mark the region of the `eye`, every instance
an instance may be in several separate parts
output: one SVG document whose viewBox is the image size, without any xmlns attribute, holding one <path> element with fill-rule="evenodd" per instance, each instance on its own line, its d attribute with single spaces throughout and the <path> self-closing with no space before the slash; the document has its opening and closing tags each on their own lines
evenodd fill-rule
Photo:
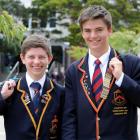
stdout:
<svg viewBox="0 0 140 140">
<path fill-rule="evenodd" d="M 89 29 L 83 29 L 83 32 L 90 33 L 92 31 Z"/>
<path fill-rule="evenodd" d="M 46 59 L 46 56 L 39 56 L 39 59 L 42 60 Z"/>
<path fill-rule="evenodd" d="M 26 57 L 29 59 L 34 59 L 35 57 L 31 55 Z"/>
<path fill-rule="evenodd" d="M 102 32 L 103 30 L 103 28 L 98 28 L 97 27 L 96 32 Z"/>
</svg>

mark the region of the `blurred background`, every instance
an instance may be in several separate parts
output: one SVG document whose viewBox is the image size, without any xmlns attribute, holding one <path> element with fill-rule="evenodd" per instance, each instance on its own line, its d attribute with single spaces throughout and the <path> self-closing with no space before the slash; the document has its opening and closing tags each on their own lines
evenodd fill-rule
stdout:
<svg viewBox="0 0 140 140">
<path fill-rule="evenodd" d="M 52 62 L 47 70 L 49 76 L 64 86 L 65 71 L 70 64 L 74 61 L 82 57 L 87 51 L 87 47 L 82 38 L 81 35 L 79 26 L 77 22 L 77 19 L 81 10 L 86 7 L 93 4 L 103 5 L 111 12 L 113 19 L 113 33 L 110 39 L 110 44 L 121 53 L 131 53 L 140 56 L 140 0 L 76 0 L 60 0 L 62 1 L 54 0 L 0 0 L 0 84 L 2 85 L 3 81 L 10 78 L 19 78 L 25 72 L 25 68 L 22 64 L 19 58 L 20 46 L 24 38 L 31 34 L 36 33 L 42 34 L 48 38 L 50 45 L 54 58 Z M 1 117 L 0 122 L 0 140 L 5 140 L 4 137 L 3 120 Z M 140 124 L 138 127 L 139 135 L 140 133 Z"/>
</svg>

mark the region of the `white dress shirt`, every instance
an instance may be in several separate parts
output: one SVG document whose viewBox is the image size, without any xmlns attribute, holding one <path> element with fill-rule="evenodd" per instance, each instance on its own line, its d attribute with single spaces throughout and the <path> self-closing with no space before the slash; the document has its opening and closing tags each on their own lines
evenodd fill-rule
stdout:
<svg viewBox="0 0 140 140">
<path fill-rule="evenodd" d="M 34 96 L 34 91 L 30 86 L 32 82 L 39 82 L 41 86 L 40 93 L 41 96 L 42 92 L 42 91 L 46 77 L 45 73 L 42 78 L 37 81 L 33 80 L 28 73 L 27 71 L 26 73 L 26 79 L 29 90 L 31 98 L 32 100 Z"/>
<path fill-rule="evenodd" d="M 105 53 L 99 58 L 100 62 L 101 62 L 100 67 L 102 73 L 103 79 L 104 80 L 107 67 L 109 59 L 110 51 L 111 53 L 111 48 L 109 47 L 108 51 Z M 95 66 L 95 62 L 97 58 L 91 54 L 91 51 L 89 50 L 88 66 L 89 68 L 90 80 L 92 84 L 92 77 L 94 72 Z M 120 87 L 122 83 L 124 75 L 124 73 L 122 73 L 121 77 L 117 80 L 115 82 L 116 85 Z"/>
</svg>

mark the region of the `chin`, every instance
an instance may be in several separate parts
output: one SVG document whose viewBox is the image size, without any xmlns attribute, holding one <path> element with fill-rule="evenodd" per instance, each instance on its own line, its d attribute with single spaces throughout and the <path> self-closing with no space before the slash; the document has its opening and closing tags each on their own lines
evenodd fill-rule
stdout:
<svg viewBox="0 0 140 140">
<path fill-rule="evenodd" d="M 35 78 L 36 77 L 40 77 L 39 78 L 43 76 L 43 74 L 41 73 L 34 73 Z"/>
</svg>

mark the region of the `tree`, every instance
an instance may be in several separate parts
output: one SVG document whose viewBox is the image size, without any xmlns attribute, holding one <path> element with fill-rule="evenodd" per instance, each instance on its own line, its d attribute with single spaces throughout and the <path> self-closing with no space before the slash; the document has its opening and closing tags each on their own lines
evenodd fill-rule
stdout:
<svg viewBox="0 0 140 140">
<path fill-rule="evenodd" d="M 131 53 L 138 55 L 136 54 L 140 53 L 140 34 L 136 34 L 136 32 L 127 30 L 124 31 L 123 31 L 119 32 L 121 31 L 114 32 L 110 38 L 110 43 L 113 47 L 114 48 L 120 52 Z"/>
<path fill-rule="evenodd" d="M 87 48 L 86 47 L 72 46 L 68 51 L 68 53 L 71 57 L 73 60 L 77 60 L 81 58 L 86 55 L 87 52 Z M 76 53 L 75 54 L 75 52 L 76 52 Z"/>
<path fill-rule="evenodd" d="M 102 5 L 106 7 L 111 12 L 113 19 L 113 30 L 115 31 L 112 36 L 110 40 L 111 45 L 118 50 L 122 52 L 122 51 L 131 53 L 138 54 L 139 53 L 140 43 L 139 44 L 140 36 L 139 34 L 140 30 L 140 10 L 139 6 L 140 4 L 138 0 L 133 1 L 123 0 L 114 0 L 113 4 L 106 0 L 87 0 L 85 4 L 84 3 L 84 7 L 86 7 L 93 4 Z M 71 33 L 69 37 L 68 36 L 68 41 L 70 41 L 72 45 L 77 46 L 81 46 L 81 41 L 83 45 L 84 47 L 85 45 L 81 40 L 80 42 L 77 38 L 75 40 L 75 36 L 79 36 L 79 39 L 82 37 L 78 35 L 80 33 L 77 29 L 77 33 L 72 32 L 75 28 L 72 24 L 69 28 Z M 77 54 L 75 53 L 80 54 L 81 49 L 78 53 L 78 48 L 76 52 L 75 49 L 72 48 L 72 50 L 74 50 L 73 53 L 71 51 L 72 57 L 76 55 Z M 124 31 L 124 29 L 127 29 L 127 31 Z M 81 58 L 83 55 L 84 54 L 81 54 Z M 77 56 L 80 58 L 80 56 L 78 55 Z M 79 42 L 78 44 L 77 39 Z M 117 31 L 120 30 L 120 32 Z M 77 59 L 77 57 L 74 58 Z M 128 31 L 129 30 L 131 31 Z M 76 44 L 73 44 L 74 43 Z M 84 51 L 84 48 L 83 49 Z"/>
<path fill-rule="evenodd" d="M 0 11 L 3 11 L 4 10 L 8 12 L 9 14 L 10 12 L 10 15 L 18 17 L 25 17 L 23 16 L 28 15 L 28 13 L 27 13 L 29 9 L 24 7 L 24 6 L 21 2 L 20 0 L 0 0 Z"/>
<path fill-rule="evenodd" d="M 25 17 L 25 14 L 27 17 L 27 9 L 26 11 L 24 5 L 21 4 L 20 0 L 1 0 L 0 3 L 0 32 L 2 37 L 1 40 L 1 46 L 0 48 L 2 52 L 7 52 L 7 51 L 12 53 L 17 53 L 19 52 L 19 48 L 20 44 L 23 39 L 25 30 L 26 30 L 25 26 L 22 23 L 18 22 L 20 18 L 20 20 Z"/>
<path fill-rule="evenodd" d="M 68 14 L 71 19 L 72 23 L 69 25 L 68 26 L 70 33 L 70 35 L 64 39 L 67 41 L 69 41 L 72 46 L 80 46 L 78 47 L 84 46 L 85 48 L 85 44 L 81 37 L 79 25 L 78 27 L 77 23 L 77 19 L 81 10 L 86 7 L 93 4 L 102 5 L 106 7 L 111 13 L 113 18 L 113 28 L 114 32 L 117 32 L 118 30 L 122 31 L 122 35 L 123 34 L 127 34 L 123 32 L 124 29 L 130 30 L 136 33 L 135 37 L 140 31 L 140 5 L 139 0 L 113 0 L 115 1 L 107 0 L 60 0 L 62 1 L 54 0 L 47 0 L 45 3 L 44 0 L 34 0 L 33 3 L 34 8 L 36 9 L 36 15 L 37 15 L 43 18 L 44 16 L 46 21 L 48 17 L 51 16 L 52 13 L 57 12 L 61 13 L 60 19 L 60 21 L 62 17 L 63 19 L 65 14 Z M 121 49 L 125 49 L 127 48 L 123 48 Z M 77 53 L 77 51 L 74 52 Z"/>
<path fill-rule="evenodd" d="M 16 23 L 11 15 L 9 15 L 7 11 L 1 11 L 0 14 L 0 32 L 3 37 L 3 40 L 5 40 L 4 43 L 7 39 L 7 45 L 10 44 L 9 47 L 13 46 L 12 47 L 11 49 L 15 51 L 16 53 L 17 51 L 17 45 L 19 46 L 22 40 L 23 40 L 24 34 L 26 28 L 21 24 L 20 23 Z M 13 43 L 14 41 L 14 45 L 12 45 Z"/>
</svg>

